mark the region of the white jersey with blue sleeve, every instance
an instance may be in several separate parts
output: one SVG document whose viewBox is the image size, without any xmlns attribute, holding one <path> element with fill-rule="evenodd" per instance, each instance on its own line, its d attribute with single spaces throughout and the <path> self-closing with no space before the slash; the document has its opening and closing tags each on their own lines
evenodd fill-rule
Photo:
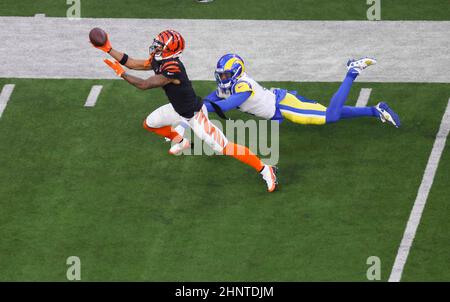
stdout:
<svg viewBox="0 0 450 302">
<path fill-rule="evenodd" d="M 252 114 L 259 117 L 266 119 L 271 119 L 275 115 L 276 107 L 276 97 L 274 93 L 258 84 L 257 82 L 244 73 L 240 78 L 231 88 L 231 94 L 242 92 L 251 92 L 250 97 L 243 103 L 237 108 L 241 111 Z"/>
</svg>

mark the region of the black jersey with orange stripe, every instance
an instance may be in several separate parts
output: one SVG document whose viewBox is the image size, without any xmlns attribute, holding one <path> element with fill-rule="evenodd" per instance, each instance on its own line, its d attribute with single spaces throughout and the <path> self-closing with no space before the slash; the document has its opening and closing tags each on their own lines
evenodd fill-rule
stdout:
<svg viewBox="0 0 450 302">
<path fill-rule="evenodd" d="M 168 59 L 159 61 L 155 60 L 152 61 L 152 68 L 156 74 L 161 74 L 168 78 L 180 80 L 180 84 L 171 83 L 164 86 L 162 86 L 170 102 L 177 113 L 186 118 L 190 118 L 195 114 L 193 113 L 200 110 L 203 104 L 202 100 L 197 98 L 191 82 L 188 77 L 183 63 L 177 58 Z"/>
</svg>

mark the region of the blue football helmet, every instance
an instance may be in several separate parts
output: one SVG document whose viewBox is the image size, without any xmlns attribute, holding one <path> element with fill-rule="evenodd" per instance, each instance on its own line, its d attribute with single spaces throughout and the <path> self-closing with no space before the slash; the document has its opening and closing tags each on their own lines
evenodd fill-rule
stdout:
<svg viewBox="0 0 450 302">
<path fill-rule="evenodd" d="M 228 89 L 232 87 L 245 72 L 245 67 L 243 59 L 239 55 L 235 54 L 226 54 L 220 58 L 217 64 L 215 72 L 215 78 L 219 88 L 224 89 Z"/>
</svg>

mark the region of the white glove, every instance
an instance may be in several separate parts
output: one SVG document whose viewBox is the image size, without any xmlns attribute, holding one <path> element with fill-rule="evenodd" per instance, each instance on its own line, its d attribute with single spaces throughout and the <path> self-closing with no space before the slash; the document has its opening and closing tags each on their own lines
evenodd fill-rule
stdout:
<svg viewBox="0 0 450 302">
<path fill-rule="evenodd" d="M 216 92 L 217 96 L 224 99 L 229 97 L 231 94 L 231 93 L 230 89 L 223 89 L 218 87 Z"/>
</svg>

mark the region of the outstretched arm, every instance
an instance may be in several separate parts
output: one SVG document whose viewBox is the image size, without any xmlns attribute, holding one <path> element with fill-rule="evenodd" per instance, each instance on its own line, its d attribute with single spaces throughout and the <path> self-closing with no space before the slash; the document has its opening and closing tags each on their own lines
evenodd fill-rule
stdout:
<svg viewBox="0 0 450 302">
<path fill-rule="evenodd" d="M 226 99 L 222 99 L 217 101 L 211 100 L 208 98 L 213 94 L 211 93 L 205 100 L 205 104 L 209 112 L 213 112 L 215 111 L 213 106 L 211 105 L 211 101 L 221 108 L 223 112 L 225 112 L 240 106 L 243 103 L 251 96 L 252 92 L 248 91 L 244 92 L 235 93 Z"/>
<path fill-rule="evenodd" d="M 173 78 L 168 78 L 162 74 L 154 75 L 146 79 L 143 79 L 126 73 L 122 66 L 118 61 L 114 61 L 107 59 L 103 61 L 115 71 L 117 75 L 121 77 L 131 84 L 140 89 L 143 90 L 160 87 L 162 87 L 170 83 L 180 84 L 180 80 Z"/>
<path fill-rule="evenodd" d="M 129 83 L 142 90 L 150 89 L 155 88 L 162 87 L 174 81 L 173 79 L 166 78 L 166 77 L 160 74 L 158 75 L 154 75 L 146 79 L 144 79 L 125 73 L 123 73 L 121 77 L 127 81 Z"/>
<path fill-rule="evenodd" d="M 209 95 L 204 98 L 204 103 L 207 108 L 208 112 L 215 112 L 215 110 L 213 106 L 212 107 L 211 102 L 216 102 L 222 100 L 217 94 L 217 90 L 212 91 Z"/>
<path fill-rule="evenodd" d="M 151 65 L 150 65 L 148 60 L 138 59 L 136 59 L 132 58 L 125 54 L 119 51 L 112 48 L 111 47 L 111 51 L 109 53 L 113 58 L 120 62 L 121 60 L 125 60 L 125 55 L 128 57 L 125 62 L 124 66 L 125 66 L 130 69 L 139 70 L 147 70 L 151 69 Z"/>
<path fill-rule="evenodd" d="M 112 57 L 123 65 L 130 69 L 139 70 L 150 70 L 151 68 L 150 60 L 139 59 L 135 59 L 130 57 L 124 53 L 119 51 L 112 48 L 111 43 L 109 39 L 109 36 L 107 34 L 107 39 L 105 44 L 102 46 L 98 46 L 92 45 L 96 48 L 99 49 L 112 56 Z"/>
</svg>

